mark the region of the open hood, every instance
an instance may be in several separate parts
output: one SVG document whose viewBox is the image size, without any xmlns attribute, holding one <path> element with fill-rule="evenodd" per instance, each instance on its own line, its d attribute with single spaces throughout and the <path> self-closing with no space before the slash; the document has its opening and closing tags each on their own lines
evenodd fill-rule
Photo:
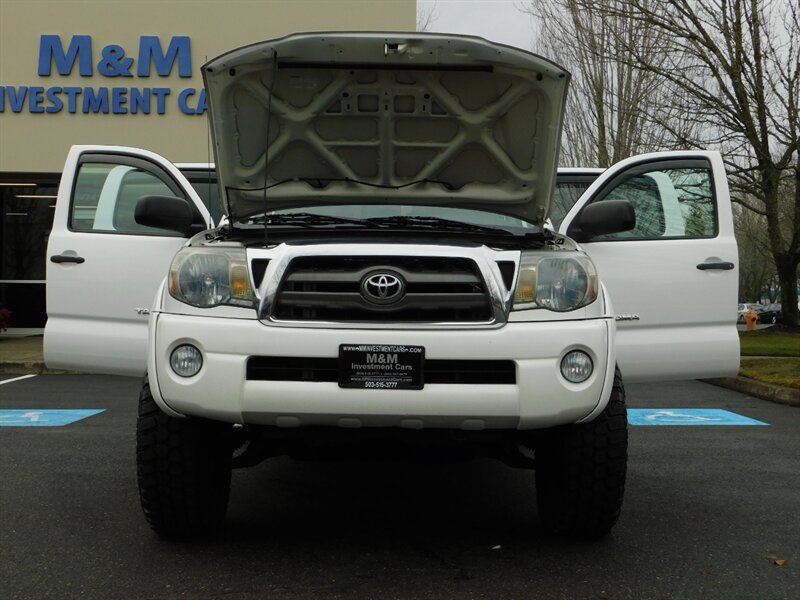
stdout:
<svg viewBox="0 0 800 600">
<path fill-rule="evenodd" d="M 399 204 L 460 207 L 504 214 L 541 224 L 547 216 L 555 179 L 562 122 L 569 74 L 556 64 L 527 52 L 474 37 L 419 33 L 334 32 L 297 34 L 236 49 L 203 65 L 222 201 L 231 222 L 267 211 L 327 204 Z"/>
</svg>

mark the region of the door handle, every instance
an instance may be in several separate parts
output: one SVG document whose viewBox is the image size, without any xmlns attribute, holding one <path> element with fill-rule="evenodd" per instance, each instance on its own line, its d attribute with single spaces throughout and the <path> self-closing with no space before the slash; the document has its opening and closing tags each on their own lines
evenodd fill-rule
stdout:
<svg viewBox="0 0 800 600">
<path fill-rule="evenodd" d="M 67 255 L 54 255 L 50 257 L 50 261 L 54 263 L 72 263 L 81 264 L 85 262 L 84 258 L 79 256 Z"/>
<path fill-rule="evenodd" d="M 733 270 L 735 265 L 731 262 L 707 262 L 698 264 L 696 268 L 700 270 Z"/>
</svg>

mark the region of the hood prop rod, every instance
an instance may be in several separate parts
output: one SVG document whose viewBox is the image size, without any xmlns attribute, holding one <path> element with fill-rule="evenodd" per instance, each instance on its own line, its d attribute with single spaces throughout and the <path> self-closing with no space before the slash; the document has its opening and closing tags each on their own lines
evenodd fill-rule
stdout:
<svg viewBox="0 0 800 600">
<path fill-rule="evenodd" d="M 267 118 L 265 136 L 265 152 L 264 150 L 265 160 L 263 190 L 264 218 L 264 244 L 265 250 L 268 246 L 268 226 L 267 221 L 268 217 L 267 192 L 268 177 L 269 157 L 271 113 L 271 106 L 273 95 L 273 88 L 276 77 L 276 73 L 278 68 L 277 57 L 277 51 L 274 51 L 273 58 L 273 62 L 272 77 L 268 89 Z"/>
</svg>

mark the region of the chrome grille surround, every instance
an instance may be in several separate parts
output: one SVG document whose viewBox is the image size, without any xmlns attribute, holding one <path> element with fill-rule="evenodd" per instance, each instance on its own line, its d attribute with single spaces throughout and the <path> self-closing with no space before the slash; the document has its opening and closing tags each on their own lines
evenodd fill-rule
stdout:
<svg viewBox="0 0 800 600">
<path fill-rule="evenodd" d="M 248 249 L 248 261 L 268 259 L 269 265 L 257 294 L 259 301 L 258 315 L 263 324 L 272 326 L 305 327 L 406 329 L 410 327 L 425 329 L 498 328 L 506 323 L 513 293 L 506 287 L 498 262 L 519 262 L 519 251 L 496 251 L 480 245 L 452 245 L 393 243 L 318 243 L 313 245 L 282 244 L 270 249 Z M 464 293 L 442 294 L 436 297 L 436 302 L 443 303 L 449 298 L 454 303 L 462 302 L 467 305 L 480 299 L 485 303 L 485 314 L 479 319 L 393 320 L 394 308 L 388 311 L 375 307 L 370 311 L 360 311 L 358 318 L 306 318 L 286 311 L 286 300 L 290 304 L 303 298 L 302 289 L 287 289 L 287 282 L 294 277 L 294 284 L 302 288 L 302 276 L 296 277 L 298 265 L 309 272 L 313 288 L 318 283 L 333 282 L 332 300 L 355 302 L 352 293 L 336 290 L 336 282 L 352 285 L 359 291 L 362 275 L 382 269 L 408 275 L 412 281 L 411 289 L 421 281 L 433 282 L 438 274 L 424 271 L 408 271 L 407 265 L 425 265 L 430 263 L 441 265 L 455 264 L 459 273 L 447 275 L 440 272 L 438 277 L 458 286 L 468 285 L 473 291 Z M 326 294 L 318 291 L 308 295 L 311 305 L 325 302 Z M 350 266 L 326 275 L 326 269 L 312 268 L 315 264 L 335 267 L 339 263 Z M 416 298 L 407 290 L 413 301 L 424 303 L 424 296 Z"/>
</svg>

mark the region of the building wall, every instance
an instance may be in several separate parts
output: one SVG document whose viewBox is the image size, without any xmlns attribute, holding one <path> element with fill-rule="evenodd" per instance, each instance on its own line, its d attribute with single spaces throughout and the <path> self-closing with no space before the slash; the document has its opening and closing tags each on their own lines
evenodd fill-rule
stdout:
<svg viewBox="0 0 800 600">
<path fill-rule="evenodd" d="M 233 48 L 297 31 L 355 30 L 414 30 L 416 0 L 29 0 L 1 0 L 0 5 L 0 85 L 5 93 L 0 118 L 0 172 L 60 171 L 69 145 L 101 143 L 145 147 L 176 161 L 207 161 L 208 155 L 206 116 L 185 114 L 179 107 L 180 91 L 202 89 L 199 68 L 205 61 Z M 170 76 L 163 77 L 154 72 L 151 61 L 149 77 L 138 77 L 140 36 L 157 36 L 165 52 L 174 35 L 190 38 L 192 78 L 180 77 L 174 64 Z M 77 59 L 70 75 L 60 75 L 50 59 L 50 76 L 39 75 L 41 35 L 59 36 L 65 52 L 74 36 L 82 35 L 91 37 L 91 76 L 81 76 Z M 68 94 L 49 91 L 66 105 L 57 112 L 58 103 L 47 99 L 48 89 L 83 88 L 109 88 L 109 113 L 82 113 L 86 94 L 75 95 L 76 113 L 68 113 Z M 164 96 L 164 114 L 159 114 L 151 99 L 151 114 L 131 114 L 131 89 L 170 89 L 170 94 Z M 184 107 L 197 110 L 199 91 L 185 97 Z M 121 88 L 127 92 L 117 92 L 117 114 L 113 114 L 113 88 Z M 20 112 L 14 112 L 12 104 L 18 107 L 24 86 L 28 88 Z M 39 97 L 32 88 L 43 88 Z"/>
<path fill-rule="evenodd" d="M 46 250 L 59 178 L 68 149 L 72 144 L 110 144 L 148 148 L 175 162 L 208 162 L 211 156 L 206 116 L 202 108 L 202 80 L 199 69 L 206 61 L 236 47 L 301 31 L 358 30 L 410 31 L 415 28 L 416 0 L 0 0 L 0 307 L 12 310 L 10 332 L 39 333 L 46 320 L 45 293 Z"/>
</svg>

